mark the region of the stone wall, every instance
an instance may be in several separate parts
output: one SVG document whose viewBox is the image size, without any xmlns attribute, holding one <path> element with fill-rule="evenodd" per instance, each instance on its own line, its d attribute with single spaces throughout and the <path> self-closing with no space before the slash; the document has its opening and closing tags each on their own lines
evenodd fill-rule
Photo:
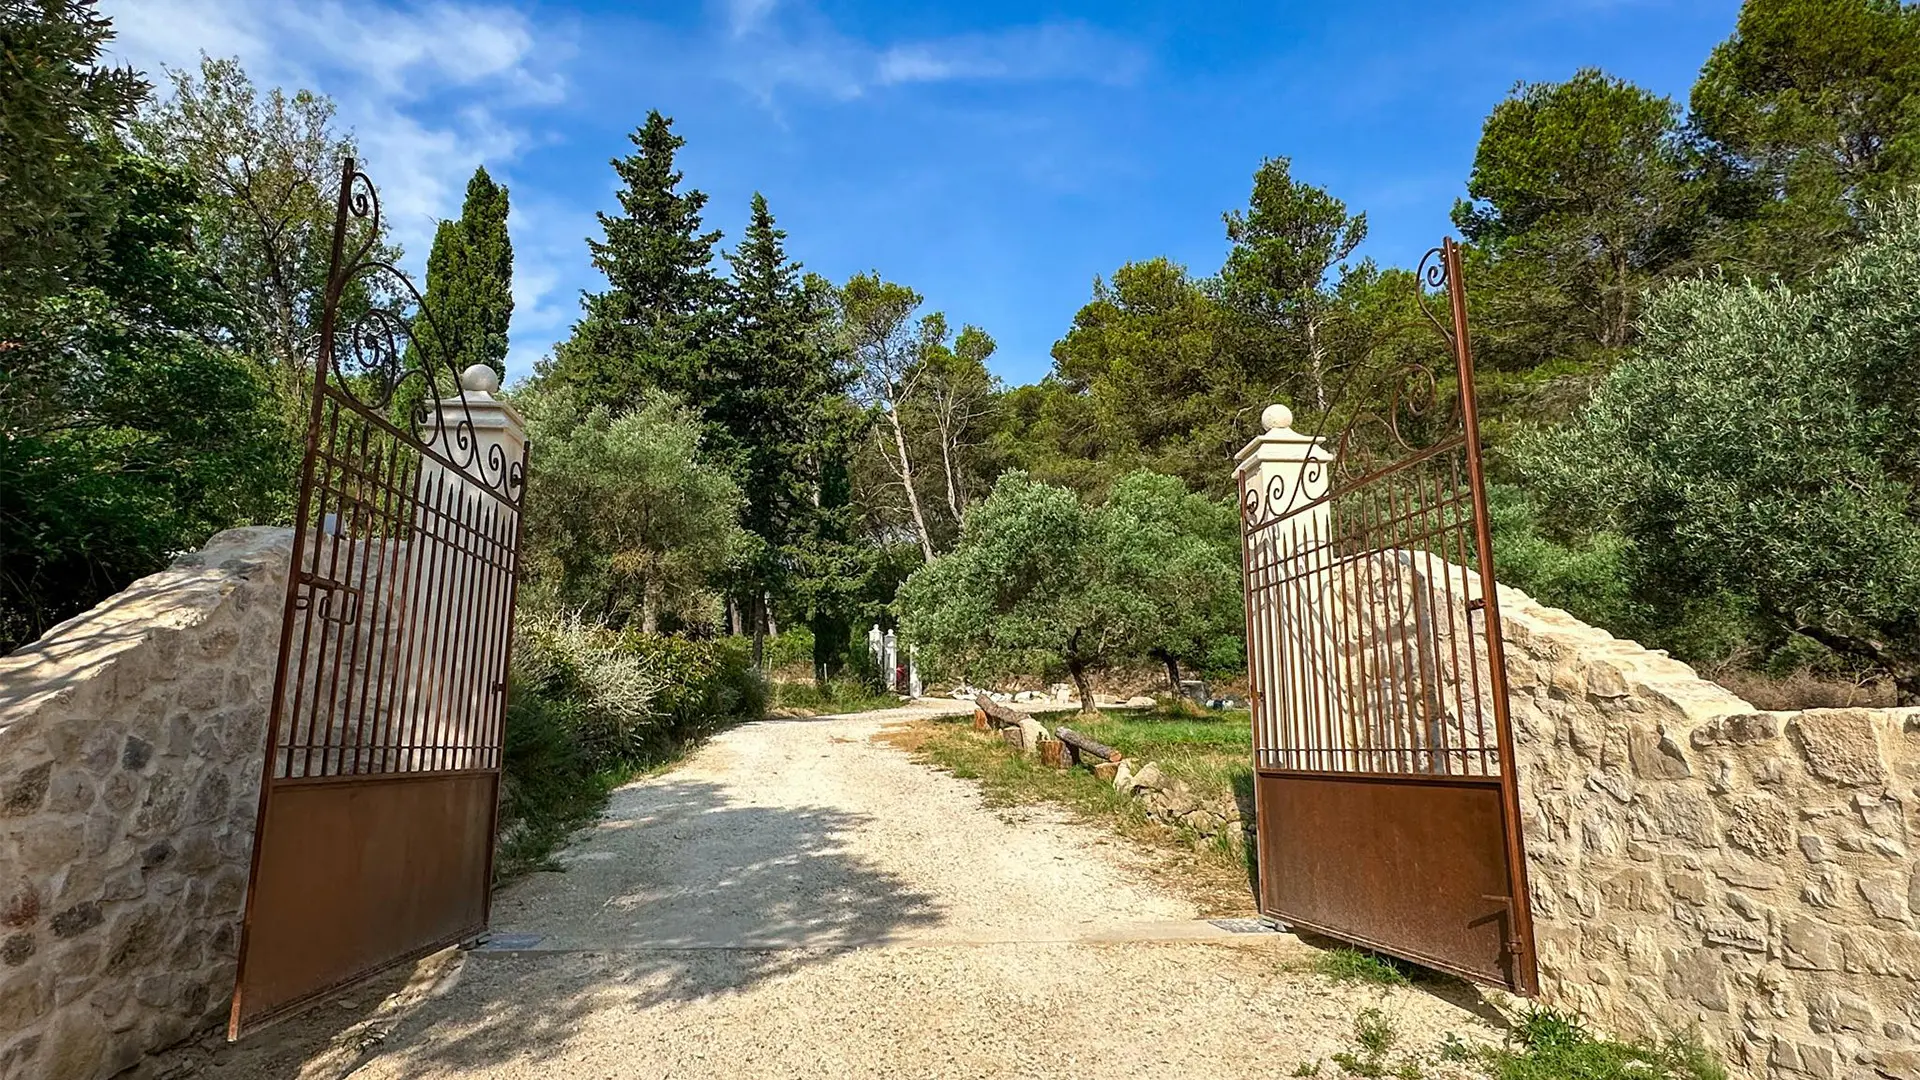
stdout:
<svg viewBox="0 0 1920 1080">
<path fill-rule="evenodd" d="M 216 535 L 207 547 L 51 631 L 35 645 L 0 660 L 0 1080 L 29 1077 L 86 1080 L 107 1076 L 223 1017 L 231 991 L 292 533 L 284 529 L 239 529 Z"/>
<path fill-rule="evenodd" d="M 1755 1077 L 1920 1078 L 1920 867 L 1911 850 L 1920 836 L 1920 709 L 1763 712 L 1677 663 L 1503 588 L 1501 595 L 1543 1001 L 1578 1011 L 1618 1035 L 1696 1029 L 1736 1070 Z"/>
</svg>

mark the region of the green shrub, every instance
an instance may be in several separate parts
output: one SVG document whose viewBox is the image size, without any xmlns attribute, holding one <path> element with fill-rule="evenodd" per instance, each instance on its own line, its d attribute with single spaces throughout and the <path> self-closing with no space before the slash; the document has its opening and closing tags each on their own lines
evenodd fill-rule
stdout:
<svg viewBox="0 0 1920 1080">
<path fill-rule="evenodd" d="M 527 619 L 516 636 L 513 679 L 506 720 L 500 846 L 496 877 L 503 879 L 542 866 L 547 854 L 573 829 L 596 816 L 612 789 L 643 770 L 670 762 L 705 737 L 726 726 L 763 716 L 768 698 L 767 683 L 750 662 L 744 642 L 696 640 L 609 630 L 570 618 Z"/>
<path fill-rule="evenodd" d="M 519 687 L 564 710 L 567 724 L 595 769 L 641 760 L 658 743 L 663 732 L 656 700 L 671 690 L 671 676 L 648 656 L 632 648 L 621 635 L 571 616 L 532 620 L 519 629 L 515 665 Z"/>
<path fill-rule="evenodd" d="M 814 662 L 814 634 L 804 626 L 784 631 L 766 641 L 766 663 L 771 670 L 796 669 L 812 671 Z"/>
<path fill-rule="evenodd" d="M 509 697 L 504 735 L 505 747 L 500 815 L 501 829 L 494 877 L 502 881 L 539 867 L 570 831 L 596 816 L 621 773 L 595 768 L 578 735 L 580 705 L 549 699 L 525 682 L 516 680 Z"/>
</svg>

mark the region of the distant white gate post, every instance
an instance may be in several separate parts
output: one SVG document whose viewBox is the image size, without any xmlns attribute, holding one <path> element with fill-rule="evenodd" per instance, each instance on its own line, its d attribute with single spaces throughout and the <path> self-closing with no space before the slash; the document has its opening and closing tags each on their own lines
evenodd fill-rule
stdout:
<svg viewBox="0 0 1920 1080">
<path fill-rule="evenodd" d="M 1333 642 L 1326 604 L 1308 602 L 1325 584 L 1314 580 L 1314 588 L 1280 588 L 1282 579 L 1324 575 L 1316 555 L 1329 540 L 1329 504 L 1314 502 L 1327 494 L 1334 455 L 1323 439 L 1293 431 L 1291 409 L 1277 402 L 1262 412 L 1263 432 L 1244 447 L 1236 457 L 1244 540 L 1253 574 L 1246 582 L 1247 640 L 1252 713 L 1261 734 L 1256 746 L 1302 747 L 1304 732 L 1280 739 L 1276 728 L 1282 719 L 1309 715 L 1308 703 L 1327 689 L 1324 671 L 1311 658 L 1328 656 Z M 1303 768 L 1304 760 L 1258 761 L 1262 767 Z"/>
</svg>

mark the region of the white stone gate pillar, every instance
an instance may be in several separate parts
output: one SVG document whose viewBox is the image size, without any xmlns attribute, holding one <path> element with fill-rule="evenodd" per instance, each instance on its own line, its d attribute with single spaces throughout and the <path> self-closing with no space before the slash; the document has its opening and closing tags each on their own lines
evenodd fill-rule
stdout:
<svg viewBox="0 0 1920 1080">
<path fill-rule="evenodd" d="M 439 420 L 418 433 L 427 447 L 458 468 L 424 454 L 415 488 L 415 579 L 407 635 L 420 677 L 408 707 L 419 719 L 404 768 L 453 769 L 489 767 L 497 763 L 483 760 L 484 727 L 491 724 L 508 676 L 505 668 L 510 620 L 501 617 L 513 598 L 510 555 L 511 541 L 520 526 L 518 504 L 527 442 L 524 417 L 498 395 L 500 378 L 490 366 L 475 363 L 461 374 L 459 396 L 433 402 Z"/>
<path fill-rule="evenodd" d="M 1326 672 L 1319 658 L 1330 656 L 1334 641 L 1325 604 L 1313 602 L 1326 593 L 1322 555 L 1330 533 L 1330 505 L 1322 500 L 1328 491 L 1334 455 L 1321 438 L 1293 431 L 1291 409 L 1277 402 L 1262 412 L 1263 432 L 1242 449 L 1236 458 L 1245 544 L 1247 643 L 1257 762 L 1265 767 L 1302 767 L 1305 760 L 1281 760 L 1277 746 L 1301 747 L 1305 731 L 1280 739 L 1281 725 L 1296 725 L 1308 715 L 1310 704 L 1325 698 Z"/>
</svg>

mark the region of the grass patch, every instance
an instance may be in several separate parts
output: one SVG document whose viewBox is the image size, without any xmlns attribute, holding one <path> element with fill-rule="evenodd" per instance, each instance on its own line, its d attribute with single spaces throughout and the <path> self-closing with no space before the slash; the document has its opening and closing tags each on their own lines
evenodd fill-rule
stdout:
<svg viewBox="0 0 1920 1080">
<path fill-rule="evenodd" d="M 1192 898 L 1207 914 L 1244 914 L 1252 908 L 1247 846 L 1225 836 L 1203 845 L 1193 833 L 1151 820 L 1140 805 L 1085 769 L 1056 770 L 1010 750 L 1000 738 L 973 733 L 968 717 L 894 725 L 883 734 L 884 740 L 961 778 L 978 782 L 989 806 L 1048 804 L 1064 807 L 1119 834 L 1157 847 L 1169 868 L 1167 883 Z M 1187 779 L 1197 796 L 1209 800 L 1240 797 L 1234 769 L 1246 777 L 1246 799 L 1251 797 L 1250 749 L 1246 712 L 1201 720 L 1178 714 L 1133 714 L 1091 717 L 1065 712 L 1039 716 L 1051 728 L 1063 723 L 1136 759 L 1157 761 L 1168 774 Z M 1244 801 L 1243 813 L 1251 814 L 1250 801 Z"/>
<path fill-rule="evenodd" d="M 1398 1080 L 1419 1080 L 1424 1075 L 1417 1057 L 1410 1055 L 1393 1056 L 1393 1051 L 1399 1041 L 1399 1034 L 1382 1010 L 1368 1007 L 1356 1015 L 1354 1032 L 1355 1048 L 1332 1055 L 1332 1059 L 1344 1075 L 1375 1080 L 1392 1077 Z"/>
<path fill-rule="evenodd" d="M 1726 1080 L 1726 1070 L 1696 1038 L 1675 1036 L 1663 1040 L 1622 1043 L 1595 1037 L 1577 1018 L 1551 1009 L 1536 1009 L 1515 1023 L 1507 1047 L 1472 1047 L 1453 1040 L 1443 1045 L 1442 1058 L 1476 1064 L 1492 1080 L 1715 1080 Z"/>
<path fill-rule="evenodd" d="M 862 681 L 849 679 L 830 681 L 823 687 L 809 680 L 774 681 L 772 709 L 773 715 L 796 716 L 813 716 L 863 712 L 898 707 L 902 701 L 897 694 L 872 689 Z"/>
<path fill-rule="evenodd" d="M 1156 762 L 1167 775 L 1186 781 L 1196 796 L 1207 802 L 1237 800 L 1248 820 L 1252 820 L 1251 715 L 1245 710 L 1229 710 L 1196 716 L 1179 705 L 1164 705 L 1151 710 L 1106 713 L 1087 717 L 1072 711 L 1040 714 L 1040 718 L 1050 729 L 1062 725 L 1112 747 L 1141 763 Z"/>
<path fill-rule="evenodd" d="M 1396 959 L 1350 947 L 1339 947 L 1321 951 L 1313 960 L 1311 967 L 1314 972 L 1341 983 L 1361 983 L 1382 986 L 1404 986 L 1410 983 L 1410 966 Z"/>
</svg>

